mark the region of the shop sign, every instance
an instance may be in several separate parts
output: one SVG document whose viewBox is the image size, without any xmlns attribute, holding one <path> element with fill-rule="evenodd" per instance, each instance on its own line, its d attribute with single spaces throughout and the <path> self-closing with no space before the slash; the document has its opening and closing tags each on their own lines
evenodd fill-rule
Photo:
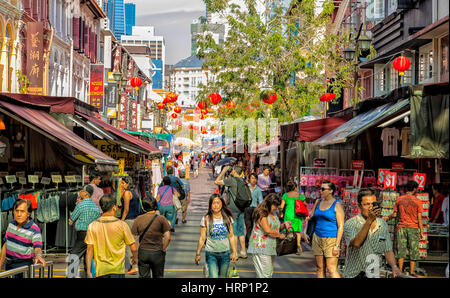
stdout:
<svg viewBox="0 0 450 298">
<path fill-rule="evenodd" d="M 28 181 L 33 184 L 39 183 L 39 176 L 37 175 L 28 175 Z"/>
<path fill-rule="evenodd" d="M 27 22 L 27 28 L 26 47 L 27 53 L 26 74 L 29 80 L 29 84 L 27 90 L 27 94 L 38 95 L 43 95 L 43 76 L 44 72 L 43 45 L 43 22 Z"/>
<path fill-rule="evenodd" d="M 91 64 L 90 69 L 90 104 L 95 107 L 100 108 L 104 107 L 103 106 L 104 84 L 103 77 L 104 79 L 104 69 L 103 65 L 99 64 Z"/>
<path fill-rule="evenodd" d="M 107 108 L 107 114 L 106 114 L 108 119 L 112 119 L 111 118 L 113 119 L 117 117 L 117 112 L 116 108 Z"/>
<path fill-rule="evenodd" d="M 414 173 L 413 176 L 413 180 L 418 183 L 418 189 L 423 190 L 424 190 L 425 186 L 426 178 L 426 174 L 422 173 Z"/>
<path fill-rule="evenodd" d="M 130 59 L 128 63 L 127 76 L 127 84 L 125 88 L 125 92 L 128 93 L 133 93 L 133 88 L 131 85 L 131 81 L 134 75 L 134 61 L 133 61 L 130 56 Z"/>
<path fill-rule="evenodd" d="M 128 108 L 127 102 L 128 102 L 126 93 L 121 93 L 119 108 L 120 112 L 120 129 L 127 129 L 127 106 Z"/>
<path fill-rule="evenodd" d="M 122 52 L 122 48 L 121 46 L 117 46 L 115 49 L 114 53 L 113 68 L 113 72 L 120 72 L 120 67 L 122 59 L 122 55 L 121 57 Z"/>
<path fill-rule="evenodd" d="M 388 172 L 390 172 L 390 170 L 388 169 L 379 169 L 378 172 L 378 185 L 384 185 L 385 177 Z"/>
<path fill-rule="evenodd" d="M 118 87 L 116 83 L 108 83 L 107 87 L 105 89 L 105 96 L 106 106 L 109 107 L 116 108 L 118 99 Z"/>
<path fill-rule="evenodd" d="M 326 167 L 326 159 L 320 159 L 316 158 L 315 160 L 314 158 L 314 167 Z"/>
<path fill-rule="evenodd" d="M 138 123 L 137 125 L 138 119 L 137 102 L 133 100 L 131 103 L 132 121 L 131 126 L 131 130 L 133 131 L 137 131 L 138 127 Z"/>
<path fill-rule="evenodd" d="M 385 177 L 384 184 L 384 188 L 389 188 L 394 189 L 396 188 L 397 178 L 397 173 L 393 172 L 388 172 Z"/>
<path fill-rule="evenodd" d="M 65 182 L 68 183 L 76 183 L 76 179 L 74 175 L 69 175 L 71 176 L 65 176 Z"/>
<path fill-rule="evenodd" d="M 134 154 L 128 151 L 122 149 L 120 145 L 104 140 L 94 140 L 93 143 L 96 148 L 112 158 L 118 161 L 120 161 L 120 159 L 124 159 L 125 167 L 126 168 L 135 168 L 136 158 Z"/>
<path fill-rule="evenodd" d="M 362 160 L 352 160 L 351 169 L 354 170 L 364 170 L 364 161 Z"/>
<path fill-rule="evenodd" d="M 392 165 L 392 171 L 403 171 L 404 169 L 404 163 L 402 162 L 393 162 Z"/>
</svg>

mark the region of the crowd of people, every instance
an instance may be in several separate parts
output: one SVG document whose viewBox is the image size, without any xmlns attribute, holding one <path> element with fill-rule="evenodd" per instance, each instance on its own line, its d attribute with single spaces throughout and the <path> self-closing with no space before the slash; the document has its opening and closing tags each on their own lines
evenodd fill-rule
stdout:
<svg viewBox="0 0 450 298">
<path fill-rule="evenodd" d="M 201 218 L 200 233 L 194 262 L 199 265 L 202 249 L 205 248 L 205 260 L 210 278 L 226 277 L 231 264 L 250 255 L 258 278 L 272 278 L 277 248 L 277 239 L 285 239 L 287 232 L 295 232 L 297 244 L 297 256 L 302 254 L 302 238 L 312 249 L 318 278 L 324 278 L 328 274 L 333 278 L 339 278 L 338 265 L 340 243 L 343 238 L 347 244 L 347 252 L 342 278 L 362 278 L 373 277 L 367 268 L 368 258 L 385 259 L 395 277 L 403 272 L 405 258 L 408 250 L 410 258 L 410 275 L 415 275 L 415 261 L 419 260 L 418 242 L 425 236 L 422 221 L 422 205 L 415 196 L 418 185 L 412 181 L 407 184 L 407 194 L 398 198 L 392 216 L 381 218 L 376 189 L 366 188 L 359 191 L 357 201 L 360 213 L 345 222 L 343 205 L 335 198 L 336 187 L 332 182 L 324 181 L 320 189 L 320 199 L 315 202 L 312 213 L 305 217 L 296 214 L 296 202 L 305 200 L 304 194 L 300 192 L 295 182 L 288 181 L 285 193 L 281 195 L 273 186 L 273 170 L 269 167 L 262 168 L 259 175 L 253 170 L 247 171 L 238 164 L 224 166 L 215 178 L 216 192 L 209 197 L 207 213 Z M 142 278 L 163 278 L 166 253 L 181 210 L 181 222 L 185 225 L 188 205 L 191 199 L 190 184 L 186 177 L 186 169 L 168 166 L 167 173 L 154 197 L 140 197 L 133 189 L 133 179 L 128 176 L 120 178 L 120 205 L 113 195 L 104 195 L 98 186 L 102 177 L 94 171 L 90 176 L 90 183 L 81 188 L 75 209 L 70 215 L 69 224 L 74 225 L 77 234 L 75 243 L 70 252 L 84 262 L 84 277 L 123 278 L 127 274 L 138 274 Z M 42 256 L 42 237 L 39 228 L 31 219 L 32 207 L 29 200 L 17 200 L 14 205 L 14 220 L 9 224 L 0 257 L 0 270 L 4 264 L 6 270 L 39 262 L 45 265 L 45 260 Z M 448 212 L 443 207 L 449 199 L 441 196 L 436 186 L 436 202 L 441 204 L 441 211 L 432 209 L 432 220 L 448 220 Z M 393 245 L 386 221 L 392 218 L 398 218 L 398 254 L 394 254 Z M 195 178 L 203 161 L 214 167 L 213 160 L 191 158 L 191 168 Z"/>
</svg>

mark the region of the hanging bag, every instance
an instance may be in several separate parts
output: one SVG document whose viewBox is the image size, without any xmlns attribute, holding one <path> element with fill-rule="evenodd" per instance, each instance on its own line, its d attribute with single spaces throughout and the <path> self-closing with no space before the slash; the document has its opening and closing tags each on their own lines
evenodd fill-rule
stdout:
<svg viewBox="0 0 450 298">
<path fill-rule="evenodd" d="M 314 210 L 314 216 L 313 216 L 308 220 L 306 233 L 307 234 L 311 242 L 315 231 L 316 222 L 315 211 L 319 205 L 321 203 L 319 202 L 318 202 Z"/>
<path fill-rule="evenodd" d="M 307 207 L 303 201 L 299 199 L 297 200 L 295 200 L 295 214 L 300 217 L 305 218 L 309 215 L 309 213 Z"/>
<path fill-rule="evenodd" d="M 235 263 L 232 263 L 231 267 L 229 269 L 228 274 L 228 278 L 240 278 L 239 274 L 237 270 L 237 267 Z"/>
<path fill-rule="evenodd" d="M 182 208 L 181 203 L 178 197 L 173 190 L 173 187 L 172 190 L 173 193 L 172 197 L 172 201 L 174 206 L 176 210 L 177 211 L 181 209 Z"/>
</svg>

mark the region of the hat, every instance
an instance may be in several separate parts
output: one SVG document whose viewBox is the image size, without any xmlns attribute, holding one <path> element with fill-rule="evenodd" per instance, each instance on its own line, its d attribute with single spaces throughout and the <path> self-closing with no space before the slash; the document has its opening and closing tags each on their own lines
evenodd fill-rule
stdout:
<svg viewBox="0 0 450 298">
<path fill-rule="evenodd" d="M 88 185 L 90 184 L 86 185 L 82 188 L 82 189 L 88 193 L 89 193 L 90 196 L 92 196 L 94 191 L 94 187 L 93 189 L 92 185 Z"/>
</svg>

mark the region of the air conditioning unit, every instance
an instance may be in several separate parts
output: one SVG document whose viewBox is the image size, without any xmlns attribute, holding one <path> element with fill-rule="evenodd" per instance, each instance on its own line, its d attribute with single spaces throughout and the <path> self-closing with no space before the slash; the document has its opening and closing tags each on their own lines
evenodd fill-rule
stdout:
<svg viewBox="0 0 450 298">
<path fill-rule="evenodd" d="M 110 22 L 108 18 L 104 18 L 100 20 L 100 26 L 101 30 L 109 30 L 109 26 Z"/>
</svg>

